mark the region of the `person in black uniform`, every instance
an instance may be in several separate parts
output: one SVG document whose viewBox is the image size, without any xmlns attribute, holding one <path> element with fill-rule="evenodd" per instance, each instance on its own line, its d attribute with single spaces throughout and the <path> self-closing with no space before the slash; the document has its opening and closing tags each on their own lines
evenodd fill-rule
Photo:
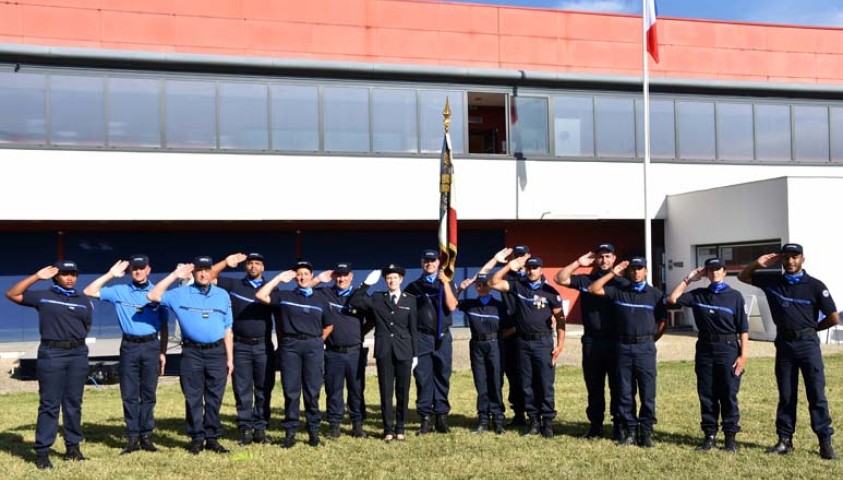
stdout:
<svg viewBox="0 0 843 480">
<path fill-rule="evenodd" d="M 238 253 L 230 255 L 224 260 L 215 264 L 212 270 L 216 285 L 229 293 L 234 320 L 233 327 L 234 353 L 234 371 L 232 377 L 232 384 L 238 418 L 238 427 L 241 432 L 240 445 L 247 445 L 253 442 L 267 443 L 266 432 L 270 415 L 270 405 L 272 390 L 275 384 L 275 358 L 272 337 L 273 316 L 278 310 L 256 301 L 255 294 L 265 281 L 263 274 L 265 270 L 264 256 L 260 253 L 252 252 L 248 254 Z M 235 268 L 245 261 L 245 276 L 241 278 L 218 277 L 226 267 Z"/>
<path fill-rule="evenodd" d="M 737 397 L 748 354 L 748 322 L 743 295 L 729 286 L 725 281 L 726 273 L 724 261 L 718 257 L 705 260 L 704 266 L 693 270 L 674 289 L 667 299 L 668 303 L 692 308 L 696 324 L 699 332 L 695 360 L 698 392 L 701 410 L 701 427 L 705 436 L 698 450 L 707 451 L 715 447 L 715 438 L 718 427 L 718 417 L 722 417 L 722 428 L 725 435 L 725 451 L 737 452 L 736 434 L 740 431 L 740 417 Z M 710 283 L 708 287 L 685 292 L 686 288 L 692 283 L 700 280 L 705 275 Z"/>
<path fill-rule="evenodd" d="M 421 254 L 422 276 L 408 285 L 404 291 L 417 299 L 418 321 L 418 365 L 414 371 L 417 389 L 417 411 L 421 418 L 420 435 L 430 433 L 434 428 L 441 433 L 447 433 L 449 429 L 447 419 L 450 408 L 448 397 L 452 364 L 452 337 L 450 331 L 452 320 L 451 314 L 457 307 L 457 299 L 452 285 L 439 270 L 440 263 L 438 251 L 425 249 Z M 432 415 L 436 420 L 431 423 Z"/>
<path fill-rule="evenodd" d="M 546 438 L 554 437 L 552 422 L 556 415 L 555 405 L 554 384 L 555 376 L 554 367 L 564 348 L 565 330 L 565 319 L 560 295 L 554 288 L 546 283 L 542 271 L 543 259 L 527 254 L 511 261 L 495 273 L 489 282 L 490 287 L 503 293 L 512 292 L 516 294 L 518 299 L 515 322 L 519 341 L 518 346 L 520 357 L 519 361 L 526 412 L 530 420 L 530 427 L 526 435 L 541 435 Z M 505 274 L 522 268 L 526 269 L 526 278 L 520 281 L 504 281 Z M 554 323 L 557 336 L 556 347 L 553 339 Z M 512 250 L 507 249 L 502 256 L 508 256 Z"/>
<path fill-rule="evenodd" d="M 664 294 L 658 289 L 646 283 L 647 275 L 646 258 L 634 257 L 629 261 L 623 261 L 588 287 L 589 293 L 605 297 L 614 302 L 618 323 L 618 366 L 619 410 L 624 422 L 623 438 L 617 443 L 621 445 L 638 445 L 648 448 L 653 448 L 652 433 L 656 420 L 656 343 L 666 329 L 666 311 Z M 614 287 L 607 284 L 614 278 L 621 276 L 629 266 L 629 283 L 625 286 Z M 640 401 L 640 411 L 636 414 L 634 396 L 637 389 Z"/>
<path fill-rule="evenodd" d="M 518 346 L 519 342 L 515 327 L 515 317 L 517 313 L 517 295 L 513 292 L 500 294 L 506 307 L 507 313 L 506 320 L 502 322 L 500 347 L 501 351 L 502 373 L 507 377 L 508 389 L 507 399 L 513 414 L 513 419 L 505 427 L 522 427 L 527 425 L 525 414 L 524 395 L 521 384 Z M 496 264 L 504 264 L 508 262 L 507 256 L 511 254 L 513 258 L 518 258 L 530 253 L 529 247 L 525 245 L 517 245 L 513 248 L 500 250 L 494 257 Z M 523 280 L 526 276 L 526 269 L 522 268 L 516 271 L 509 271 L 503 279 L 508 282 Z"/>
<path fill-rule="evenodd" d="M 739 280 L 757 287 L 763 290 L 768 302 L 773 320 L 777 328 L 775 369 L 779 395 L 776 422 L 778 442 L 766 452 L 777 454 L 787 454 L 793 450 L 792 438 L 795 428 L 796 419 L 798 375 L 801 370 L 809 406 L 812 429 L 818 437 L 820 446 L 819 455 L 824 459 L 837 459 L 831 440 L 834 433 L 825 394 L 824 367 L 817 332 L 839 324 L 839 318 L 834 301 L 823 282 L 807 274 L 803 268 L 804 258 L 802 245 L 789 243 L 782 246 L 780 253 L 773 253 L 762 256 L 739 273 Z M 773 267 L 778 260 L 785 272 L 757 270 Z M 826 316 L 820 321 L 820 313 Z"/>
<path fill-rule="evenodd" d="M 308 444 L 315 447 L 320 445 L 319 431 L 321 419 L 318 402 L 324 376 L 324 339 L 331 333 L 330 317 L 323 315 L 322 301 L 315 295 L 311 285 L 313 268 L 310 262 L 299 260 L 292 270 L 282 272 L 261 287 L 256 294 L 257 300 L 265 304 L 280 306 L 280 327 L 275 330 L 281 334 L 280 345 L 281 377 L 285 400 L 285 418 L 283 424 L 286 433 L 281 447 L 290 449 L 295 443 L 296 433 L 300 426 L 300 401 L 303 393 L 306 412 L 306 425 L 309 437 Z M 280 282 L 288 283 L 295 276 L 297 287 L 291 291 L 280 291 L 275 288 Z"/>
<path fill-rule="evenodd" d="M 358 310 L 349 304 L 352 291 L 353 274 L 350 263 L 340 261 L 330 273 L 334 286 L 315 290 L 322 300 L 323 314 L 331 318 L 325 322 L 334 326 L 326 340 L 325 365 L 326 414 L 330 427 L 328 438 L 335 439 L 340 437 L 340 426 L 344 413 L 343 386 L 345 383 L 348 393 L 348 411 L 352 426 L 351 435 L 356 438 L 367 437 L 362 428 L 364 408 L 362 391 L 365 380 L 366 353 L 362 346 L 367 327 L 362 310 Z"/>
<path fill-rule="evenodd" d="M 475 277 L 464 280 L 460 286 L 460 292 L 465 291 L 473 282 L 477 293 L 477 298 L 462 300 L 458 307 L 467 317 L 471 335 L 469 350 L 472 372 L 477 395 L 478 424 L 472 433 L 481 434 L 489 428 L 491 422 L 497 435 L 504 433 L 504 413 L 502 397 L 500 350 L 498 345 L 501 322 L 506 317 L 506 307 L 502 302 L 492 296 L 488 283 L 488 275 L 482 270 Z"/>
<path fill-rule="evenodd" d="M 417 313 L 416 300 L 400 290 L 405 272 L 404 268 L 391 263 L 380 271 L 372 271 L 357 290 L 352 295 L 349 301 L 351 307 L 365 312 L 371 316 L 375 323 L 375 349 L 374 354 L 377 366 L 382 418 L 384 429 L 384 442 L 405 441 L 405 423 L 407 416 L 411 373 L 417 362 Z M 370 296 L 365 293 L 379 280 L 382 274 L 388 291 L 379 291 Z M 394 412 L 392 403 L 393 391 L 397 405 Z"/>
<path fill-rule="evenodd" d="M 59 409 L 62 413 L 66 452 L 63 459 L 73 461 L 86 460 L 78 447 L 83 438 L 81 427 L 81 411 L 84 387 L 88 372 L 88 347 L 84 341 L 91 329 L 93 308 L 89 298 L 78 293 L 75 287 L 78 276 L 78 267 L 73 261 L 65 260 L 43 268 L 12 286 L 4 295 L 12 302 L 37 309 L 39 318 L 39 332 L 41 339 L 38 349 L 36 368 L 39 387 L 39 404 L 35 436 L 36 463 L 37 469 L 49 469 L 53 467 L 49 458 L 50 450 L 57 436 Z M 28 290 L 40 280 L 53 280 L 53 286 L 45 290 Z"/>
<path fill-rule="evenodd" d="M 553 280 L 559 285 L 577 290 L 580 294 L 582 318 L 584 330 L 581 340 L 582 346 L 582 369 L 588 397 L 586 412 L 590 425 L 584 439 L 602 438 L 604 431 L 603 425 L 605 408 L 605 385 L 608 377 L 610 400 L 609 412 L 613 423 L 613 438 L 617 441 L 621 439 L 622 421 L 618 411 L 617 366 L 617 328 L 613 303 L 605 298 L 590 294 L 587 289 L 592 283 L 610 271 L 614 266 L 616 258 L 614 245 L 607 243 L 600 243 L 594 250 L 583 255 L 559 271 Z M 623 287 L 628 283 L 625 278 L 613 277 L 607 285 L 614 287 Z M 573 275 L 577 269 L 593 267 L 591 273 Z"/>
</svg>

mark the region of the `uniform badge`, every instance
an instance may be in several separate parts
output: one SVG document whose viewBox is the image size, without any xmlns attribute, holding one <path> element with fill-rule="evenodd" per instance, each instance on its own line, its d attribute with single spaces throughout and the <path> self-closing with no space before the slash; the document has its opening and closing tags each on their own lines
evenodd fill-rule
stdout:
<svg viewBox="0 0 843 480">
<path fill-rule="evenodd" d="M 137 314 L 142 314 L 143 310 L 143 307 L 139 307 L 135 309 Z"/>
<path fill-rule="evenodd" d="M 537 295 L 534 295 L 533 300 L 533 304 L 537 309 L 541 309 L 546 307 L 547 303 L 547 299 L 545 297 Z"/>
<path fill-rule="evenodd" d="M 209 312 L 205 311 L 203 311 L 202 314 L 202 318 L 204 319 L 208 319 L 210 316 Z"/>
<path fill-rule="evenodd" d="M 830 297 L 830 294 L 828 290 L 826 289 L 822 291 L 822 293 L 823 297 L 827 298 Z"/>
</svg>

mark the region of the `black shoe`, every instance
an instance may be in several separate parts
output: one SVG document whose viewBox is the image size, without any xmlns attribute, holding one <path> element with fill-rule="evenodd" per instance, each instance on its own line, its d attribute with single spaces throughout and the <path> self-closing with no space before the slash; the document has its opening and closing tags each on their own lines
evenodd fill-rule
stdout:
<svg viewBox="0 0 843 480">
<path fill-rule="evenodd" d="M 204 448 L 204 443 L 202 439 L 193 439 L 190 444 L 188 448 L 189 453 L 193 455 L 198 455 Z"/>
<path fill-rule="evenodd" d="M 588 440 L 599 439 L 603 437 L 604 433 L 602 426 L 600 427 L 595 426 L 591 426 L 588 431 L 584 434 L 582 438 Z"/>
<path fill-rule="evenodd" d="M 221 445 L 216 438 L 206 439 L 205 445 L 205 449 L 217 453 L 222 454 L 226 454 L 230 452 L 230 451 Z"/>
<path fill-rule="evenodd" d="M 156 446 L 153 443 L 150 435 L 142 435 L 140 438 L 140 448 L 145 451 L 150 452 L 157 452 L 158 450 Z"/>
<path fill-rule="evenodd" d="M 367 436 L 362 427 L 362 422 L 354 422 L 352 426 L 351 436 L 354 438 L 367 438 Z"/>
<path fill-rule="evenodd" d="M 531 419 L 529 428 L 527 432 L 524 434 L 527 436 L 531 436 L 540 435 L 541 433 L 541 427 L 537 419 Z"/>
<path fill-rule="evenodd" d="M 736 434 L 725 434 L 725 443 L 723 448 L 726 452 L 735 453 L 738 451 L 738 446 L 736 440 Z"/>
<path fill-rule="evenodd" d="M 506 424 L 506 428 L 515 428 L 520 427 L 527 426 L 526 417 L 522 414 L 516 414 L 510 422 Z"/>
<path fill-rule="evenodd" d="M 488 430 L 488 428 L 489 428 L 487 423 L 480 421 L 477 425 L 471 432 L 471 433 L 476 434 L 481 434 Z"/>
<path fill-rule="evenodd" d="M 501 418 L 494 421 L 494 430 L 496 435 L 501 435 L 505 433 L 504 420 L 505 419 Z"/>
<path fill-rule="evenodd" d="M 340 438 L 341 435 L 340 426 L 339 424 L 331 424 L 329 428 L 329 433 L 325 436 L 329 439 L 334 440 Z"/>
<path fill-rule="evenodd" d="M 36 458 L 35 464 L 37 469 L 41 470 L 52 469 L 53 465 L 50 460 L 49 455 L 49 451 L 44 452 L 38 452 Z"/>
<path fill-rule="evenodd" d="M 766 453 L 773 454 L 778 454 L 782 455 L 787 454 L 793 451 L 792 437 L 787 436 L 780 436 L 777 443 L 773 446 L 765 450 Z"/>
<path fill-rule="evenodd" d="M 242 431 L 240 440 L 238 441 L 238 445 L 242 446 L 246 446 L 250 444 L 254 441 L 254 436 L 252 430 L 247 428 L 243 428 Z"/>
<path fill-rule="evenodd" d="M 255 429 L 253 436 L 253 442 L 259 444 L 264 444 L 268 443 L 265 430 L 263 429 Z"/>
<path fill-rule="evenodd" d="M 700 445 L 696 447 L 696 451 L 708 451 L 714 448 L 716 442 L 715 435 L 709 435 L 707 434 Z"/>
<path fill-rule="evenodd" d="M 295 436 L 295 431 L 288 431 L 285 436 L 284 440 L 282 441 L 281 448 L 288 449 L 292 448 L 294 445 L 296 441 Z"/>
<path fill-rule="evenodd" d="M 546 424 L 541 426 L 541 434 L 543 438 L 549 439 L 554 437 L 554 432 L 551 424 Z"/>
<path fill-rule="evenodd" d="M 625 439 L 625 435 L 623 427 L 619 424 L 614 424 L 613 427 L 612 438 L 615 442 L 620 443 Z"/>
<path fill-rule="evenodd" d="M 636 444 L 635 434 L 622 430 L 621 431 L 621 436 L 617 443 L 620 446 L 632 446 Z"/>
<path fill-rule="evenodd" d="M 318 431 L 310 431 L 309 434 L 308 445 L 312 447 L 317 447 L 321 444 L 319 435 Z"/>
<path fill-rule="evenodd" d="M 652 438 L 652 432 L 646 431 L 642 431 L 639 438 L 638 445 L 644 448 L 653 448 L 654 444 Z"/>
<path fill-rule="evenodd" d="M 424 435 L 433 432 L 433 426 L 429 415 L 423 415 L 421 418 L 421 423 L 419 431 L 418 429 L 417 435 Z"/>
<path fill-rule="evenodd" d="M 126 445 L 123 449 L 120 454 L 121 455 L 129 454 L 140 450 L 141 448 L 139 440 L 137 436 L 129 436 Z"/>
<path fill-rule="evenodd" d="M 436 416 L 435 428 L 438 433 L 449 433 L 450 429 L 447 422 L 448 414 L 442 414 Z"/>
<path fill-rule="evenodd" d="M 826 438 L 820 439 L 819 454 L 822 459 L 831 460 L 837 460 L 838 458 L 835 452 L 831 440 L 831 436 Z"/>
<path fill-rule="evenodd" d="M 67 446 L 66 452 L 64 456 L 64 460 L 69 461 L 82 461 L 86 460 L 81 451 L 78 445 L 71 446 Z"/>
</svg>

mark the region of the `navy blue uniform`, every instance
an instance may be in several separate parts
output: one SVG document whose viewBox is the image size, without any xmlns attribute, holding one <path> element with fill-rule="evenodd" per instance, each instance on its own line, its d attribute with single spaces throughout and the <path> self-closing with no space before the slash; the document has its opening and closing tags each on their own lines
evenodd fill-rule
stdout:
<svg viewBox="0 0 843 480">
<path fill-rule="evenodd" d="M 489 296 L 461 301 L 458 308 L 466 314 L 471 334 L 471 339 L 469 343 L 471 367 L 477 395 L 477 410 L 480 423 L 485 425 L 491 417 L 498 425 L 502 425 L 504 409 L 502 398 L 502 373 L 500 351 L 498 340 L 502 320 L 506 320 L 506 307 L 502 302 L 489 295 Z"/>
<path fill-rule="evenodd" d="M 278 310 L 256 301 L 255 294 L 264 282 L 264 278 L 252 280 L 247 277 L 240 278 L 218 277 L 217 286 L 227 291 L 230 297 L 233 311 L 234 369 L 232 376 L 232 383 L 238 417 L 238 427 L 242 429 L 266 430 L 269 421 L 271 396 L 275 383 L 275 358 L 272 341 L 273 314 Z"/>
<path fill-rule="evenodd" d="M 658 331 L 658 323 L 665 320 L 666 312 L 664 294 L 658 289 L 649 285 L 644 285 L 642 291 L 637 291 L 635 285 L 631 283 L 624 287 L 604 287 L 605 296 L 615 304 L 618 332 L 618 363 L 619 413 L 629 434 L 633 434 L 639 426 L 642 432 L 651 433 L 656 420 L 656 354 L 655 337 Z M 634 394 L 639 393 L 640 409 L 636 415 Z"/>
<path fill-rule="evenodd" d="M 178 319 L 182 335 L 182 356 L 180 368 L 180 384 L 185 397 L 186 413 L 186 431 L 194 443 L 209 439 L 218 439 L 222 434 L 220 423 L 220 409 L 227 381 L 227 357 L 224 342 L 226 330 L 231 329 L 233 321 L 230 299 L 226 291 L 214 285 L 208 285 L 205 289 L 193 284 L 166 291 L 162 296 L 161 304 L 170 308 Z"/>
<path fill-rule="evenodd" d="M 451 312 L 444 306 L 444 293 L 440 292 L 442 282 L 437 278 L 432 282 L 423 276 L 407 286 L 404 292 L 416 298 L 418 314 L 418 363 L 414 372 L 417 389 L 417 414 L 424 416 L 449 414 L 450 410 L 448 398 L 452 365 L 452 337 L 450 330 L 452 323 Z"/>
<path fill-rule="evenodd" d="M 836 311 L 835 303 L 823 282 L 810 276 L 804 270 L 801 276 L 789 279 L 779 272 L 753 272 L 752 284 L 763 290 L 769 304 L 773 320 L 777 328 L 775 369 L 779 393 L 776 423 L 776 429 L 779 436 L 792 436 L 795 430 L 797 402 L 798 373 L 802 372 L 809 405 L 812 429 L 821 440 L 834 434 L 825 393 L 824 367 L 816 331 L 820 314 L 829 315 Z"/>
<path fill-rule="evenodd" d="M 562 307 L 561 295 L 543 280 L 532 284 L 526 279 L 522 281 L 508 281 L 509 292 L 514 293 L 517 300 L 516 307 L 515 324 L 518 337 L 519 365 L 526 412 L 533 424 L 539 422 L 543 425 L 549 425 L 556 416 L 554 388 L 555 375 L 552 360 L 552 351 L 554 347 L 553 330 L 553 310 Z"/>
<path fill-rule="evenodd" d="M 58 416 L 61 409 L 66 448 L 77 446 L 83 439 L 81 428 L 81 410 L 84 387 L 88 372 L 88 347 L 84 344 L 92 322 L 92 304 L 86 296 L 55 286 L 48 290 L 23 292 L 22 305 L 37 309 L 39 316 L 39 330 L 41 341 L 38 350 L 36 367 L 39 387 L 39 404 L 35 436 L 35 451 L 46 454 L 55 441 L 58 429 Z"/>
<path fill-rule="evenodd" d="M 692 308 L 699 334 L 696 346 L 695 366 L 701 410 L 701 428 L 707 436 L 714 436 L 718 429 L 718 419 L 722 416 L 722 430 L 728 435 L 734 435 L 740 431 L 740 417 L 737 397 L 740 385 L 740 376 L 735 375 L 733 367 L 740 353 L 739 335 L 748 331 L 748 322 L 743 295 L 722 282 L 721 284 L 700 288 L 685 293 L 678 298 L 676 304 Z"/>
<path fill-rule="evenodd" d="M 316 294 L 320 296 L 323 304 L 323 315 L 329 317 L 326 323 L 332 324 L 334 328 L 326 341 L 325 364 L 325 383 L 327 410 L 326 415 L 329 423 L 336 425 L 341 423 L 344 414 L 343 387 L 345 383 L 348 394 L 348 411 L 352 423 L 362 423 L 364 410 L 363 399 L 363 385 L 365 381 L 366 353 L 362 347 L 365 322 L 363 312 L 349 305 L 352 288 L 340 291 L 335 286 L 317 290 Z"/>
<path fill-rule="evenodd" d="M 518 339 L 517 333 L 501 339 L 500 343 L 502 372 L 506 377 L 509 386 L 507 400 L 516 418 L 522 417 L 525 412 L 523 391 L 521 387 L 521 369 L 519 364 Z M 505 305 L 507 315 L 501 326 L 502 331 L 515 327 L 515 317 L 517 313 L 517 295 L 513 292 L 501 293 L 502 300 Z M 508 282 L 521 280 L 525 276 L 524 272 L 514 272 L 510 271 L 504 275 L 504 280 Z"/>
<path fill-rule="evenodd" d="M 606 273 L 595 268 L 590 275 L 574 275 L 570 277 L 570 288 L 580 291 L 580 302 L 583 321 L 584 333 L 581 339 L 582 347 L 582 367 L 588 398 L 586 413 L 592 429 L 597 432 L 602 431 L 605 408 L 605 385 L 608 377 L 610 397 L 609 411 L 614 425 L 617 429 L 622 423 L 618 408 L 617 367 L 617 324 L 613 302 L 603 297 L 588 292 L 588 287 Z M 614 276 L 606 285 L 613 287 L 622 287 L 628 284 L 628 280 Z"/>
<path fill-rule="evenodd" d="M 133 283 L 101 288 L 99 295 L 100 300 L 114 304 L 123 334 L 120 351 L 119 379 L 127 436 L 133 437 L 150 435 L 154 428 L 154 409 L 157 399 L 157 388 L 160 366 L 161 342 L 159 338 L 159 332 L 163 324 L 167 324 L 169 316 L 167 309 L 159 304 L 147 301 L 147 293 L 155 286 L 150 282 L 141 285 Z"/>
<path fill-rule="evenodd" d="M 308 432 L 312 435 L 317 433 L 321 422 L 321 416 L 318 403 L 324 377 L 324 345 L 322 337 L 323 329 L 329 326 L 330 317 L 323 316 L 323 304 L 320 298 L 310 290 L 297 288 L 293 291 L 273 291 L 271 295 L 271 304 L 280 306 L 279 326 L 275 330 L 281 335 L 280 344 L 281 377 L 285 400 L 285 416 L 283 427 L 289 437 L 300 428 L 300 403 L 303 392 Z"/>
</svg>

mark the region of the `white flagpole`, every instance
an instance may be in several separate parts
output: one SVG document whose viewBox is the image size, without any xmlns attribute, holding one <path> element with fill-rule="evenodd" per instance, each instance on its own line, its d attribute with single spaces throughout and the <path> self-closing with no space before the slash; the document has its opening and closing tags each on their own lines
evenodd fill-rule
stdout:
<svg viewBox="0 0 843 480">
<path fill-rule="evenodd" d="M 653 284 L 652 259 L 652 236 L 649 206 L 648 184 L 649 180 L 650 150 L 650 123 L 649 100 L 648 60 L 647 41 L 647 17 L 646 13 L 647 5 L 647 0 L 642 0 L 642 52 L 643 74 L 643 94 L 644 116 L 644 152 L 643 175 L 644 214 L 645 230 L 645 257 L 647 261 L 647 282 L 652 285 Z"/>
</svg>

